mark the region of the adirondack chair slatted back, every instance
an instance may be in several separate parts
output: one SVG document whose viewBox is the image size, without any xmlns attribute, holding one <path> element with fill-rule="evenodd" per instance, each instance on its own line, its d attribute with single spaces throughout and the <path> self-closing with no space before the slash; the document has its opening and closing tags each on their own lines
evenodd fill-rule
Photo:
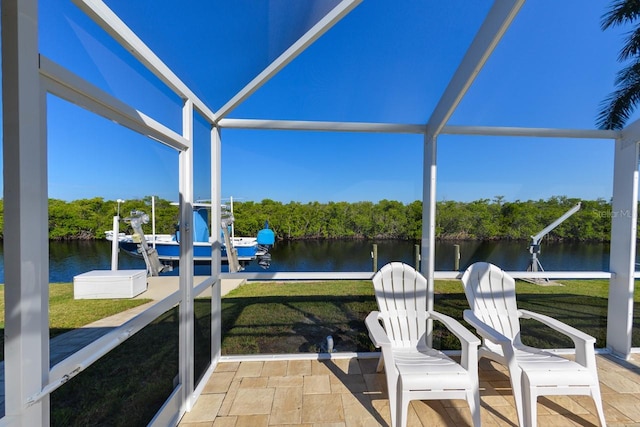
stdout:
<svg viewBox="0 0 640 427">
<path fill-rule="evenodd" d="M 414 347 L 424 344 L 426 329 L 426 313 L 427 279 L 410 266 L 400 262 L 393 262 L 381 268 L 372 279 L 376 298 L 385 330 L 394 347 Z"/>
<path fill-rule="evenodd" d="M 480 320 L 512 340 L 516 343 L 520 343 L 520 329 L 517 311 L 515 288 L 515 280 L 497 267 L 488 263 L 476 263 L 463 274 L 462 282 L 465 287 L 465 294 L 470 307 L 474 313 Z"/>
</svg>

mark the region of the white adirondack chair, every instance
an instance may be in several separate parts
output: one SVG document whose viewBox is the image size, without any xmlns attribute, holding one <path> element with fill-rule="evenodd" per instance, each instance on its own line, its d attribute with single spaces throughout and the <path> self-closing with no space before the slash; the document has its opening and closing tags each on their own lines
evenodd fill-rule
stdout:
<svg viewBox="0 0 640 427">
<path fill-rule="evenodd" d="M 515 280 L 499 268 L 492 264 L 480 262 L 471 265 L 462 276 L 466 297 L 472 310 L 464 310 L 464 319 L 474 327 L 483 340 L 483 344 L 479 350 L 479 358 L 487 357 L 508 367 L 512 387 L 520 426 L 535 427 L 537 422 L 537 397 L 543 395 L 589 395 L 593 398 L 601 426 L 606 425 L 601 399 L 594 349 L 595 338 L 550 317 L 526 310 L 519 310 L 516 305 Z M 532 319 L 539 321 L 571 338 L 575 346 L 575 361 L 535 348 L 524 345 L 521 341 L 519 318 Z"/>
<path fill-rule="evenodd" d="M 408 407 L 410 400 L 450 399 L 466 399 L 471 410 L 474 426 L 480 426 L 480 409 L 479 386 L 477 372 L 477 349 L 481 341 L 451 317 L 426 309 L 428 291 L 426 278 L 410 266 L 399 262 L 394 262 L 386 265 L 375 274 L 373 281 L 377 302 L 380 310 L 369 313 L 365 322 L 374 345 L 382 350 L 382 358 L 378 366 L 380 371 L 383 361 L 387 380 L 392 426 L 404 427 L 407 422 Z M 429 347 L 426 342 L 427 326 L 427 319 L 439 320 L 460 339 L 462 346 L 461 365 L 440 351 Z"/>
</svg>

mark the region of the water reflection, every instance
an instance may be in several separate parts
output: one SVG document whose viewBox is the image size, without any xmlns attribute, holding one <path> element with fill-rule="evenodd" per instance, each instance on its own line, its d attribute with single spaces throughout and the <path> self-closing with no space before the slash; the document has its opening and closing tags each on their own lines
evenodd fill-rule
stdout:
<svg viewBox="0 0 640 427">
<path fill-rule="evenodd" d="M 305 241 L 278 242 L 272 250 L 272 262 L 268 271 L 289 271 L 312 272 L 333 271 L 337 272 L 356 271 L 373 271 L 372 248 L 377 243 L 378 267 L 392 261 L 400 261 L 413 265 L 415 261 L 415 241 L 358 241 L 318 240 Z M 454 269 L 454 245 L 460 245 L 460 271 L 476 261 L 489 261 L 509 271 L 526 270 L 531 256 L 528 250 L 528 241 L 499 241 L 481 242 L 473 241 L 451 242 L 436 242 L 435 269 L 441 271 L 450 271 Z M 98 269 L 111 269 L 111 243 L 106 241 L 70 241 L 66 242 L 50 242 L 50 282 L 71 282 L 75 275 Z M 543 243 L 539 260 L 546 271 L 609 271 L 609 243 Z M 121 253 L 119 260 L 119 269 L 145 269 L 144 261 Z M 3 248 L 0 244 L 0 283 L 4 282 Z M 255 262 L 245 267 L 247 272 L 260 272 L 265 271 Z M 210 270 L 207 266 L 196 266 L 195 273 L 201 275 L 209 274 Z M 177 270 L 169 274 L 177 275 Z"/>
<path fill-rule="evenodd" d="M 369 271 L 374 269 L 371 254 L 374 242 L 366 241 L 296 241 L 277 244 L 273 249 L 272 271 Z M 451 242 L 436 242 L 435 263 L 436 270 L 447 271 L 453 270 L 455 265 L 455 256 L 454 245 L 460 245 L 460 260 L 459 264 L 461 271 L 476 261 L 488 261 L 500 266 L 506 270 L 526 270 L 531 256 L 528 250 L 528 242 L 516 241 L 493 241 L 485 242 L 473 241 Z M 609 271 L 609 243 L 556 243 L 543 246 L 539 259 L 545 270 L 569 271 Z M 413 265 L 415 261 L 415 241 L 377 241 L 378 268 L 391 261 L 401 261 Z"/>
<path fill-rule="evenodd" d="M 557 243 L 543 244 L 538 258 L 545 270 L 554 271 L 609 271 L 609 243 L 601 243 L 563 242 L 565 243 Z M 461 270 L 475 262 L 484 261 L 493 263 L 506 270 L 524 270 L 528 267 L 531 256 L 529 249 L 528 242 L 520 241 L 512 242 L 494 241 L 486 242 L 457 242 L 460 246 L 461 257 L 460 262 Z M 453 243 L 443 242 L 436 246 L 436 270 L 451 270 L 453 255 L 450 255 L 450 262 L 445 254 L 453 254 Z"/>
</svg>

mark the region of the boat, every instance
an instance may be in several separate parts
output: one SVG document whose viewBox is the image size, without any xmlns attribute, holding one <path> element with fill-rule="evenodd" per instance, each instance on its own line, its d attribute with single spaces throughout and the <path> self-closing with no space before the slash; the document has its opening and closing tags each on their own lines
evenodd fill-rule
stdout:
<svg viewBox="0 0 640 427">
<path fill-rule="evenodd" d="M 155 261 L 151 258 L 156 258 L 162 265 L 157 268 L 162 271 L 164 266 L 175 266 L 179 260 L 180 252 L 180 237 L 178 229 L 174 234 L 160 234 L 144 235 L 141 225 L 149 222 L 149 216 L 142 211 L 132 211 L 129 216 L 122 219 L 133 227 L 134 233 L 130 235 L 118 232 L 118 247 L 130 255 L 144 258 L 148 266 Z M 224 242 L 221 248 L 221 260 L 230 265 L 230 271 L 240 271 L 244 265 L 256 260 L 261 267 L 269 268 L 271 258 L 269 252 L 275 241 L 275 235 L 266 222 L 264 228 L 258 232 L 257 237 L 234 237 L 233 232 L 233 223 L 234 219 L 232 211 L 223 204 L 222 227 L 221 233 Z M 210 236 L 209 225 L 209 216 L 210 204 L 204 203 L 195 203 L 193 209 L 193 257 L 196 264 L 210 263 L 212 255 L 212 244 L 214 239 Z M 107 240 L 113 241 L 114 231 L 105 232 Z M 228 247 L 232 247 L 230 257 Z"/>
</svg>

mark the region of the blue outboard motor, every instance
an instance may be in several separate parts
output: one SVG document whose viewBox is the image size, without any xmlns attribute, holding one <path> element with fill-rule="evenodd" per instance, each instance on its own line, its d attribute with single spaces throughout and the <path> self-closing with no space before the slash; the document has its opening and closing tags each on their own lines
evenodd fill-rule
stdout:
<svg viewBox="0 0 640 427">
<path fill-rule="evenodd" d="M 265 246 L 269 247 L 274 245 L 275 241 L 275 234 L 273 230 L 269 229 L 268 221 L 266 221 L 263 229 L 258 232 L 257 237 L 257 243 L 261 246 Z"/>
<path fill-rule="evenodd" d="M 265 269 L 269 268 L 271 260 L 271 256 L 268 251 L 274 245 L 275 241 L 275 233 L 270 229 L 267 220 L 263 229 L 258 232 L 257 237 L 258 248 L 261 253 L 258 257 L 258 265 Z"/>
</svg>

